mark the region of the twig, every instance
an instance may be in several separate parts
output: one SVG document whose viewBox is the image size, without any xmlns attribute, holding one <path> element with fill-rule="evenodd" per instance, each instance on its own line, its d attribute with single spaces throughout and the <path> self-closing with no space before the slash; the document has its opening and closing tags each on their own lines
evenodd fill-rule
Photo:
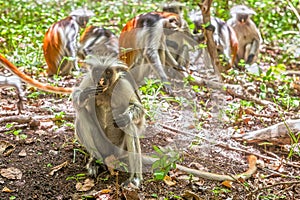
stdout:
<svg viewBox="0 0 300 200">
<path fill-rule="evenodd" d="M 246 195 L 248 196 L 252 196 L 260 191 L 269 189 L 270 188 L 280 185 L 289 185 L 296 184 L 296 185 L 300 184 L 300 181 L 291 181 L 289 182 L 281 182 L 275 183 L 271 185 L 261 188 L 258 188 L 251 192 L 249 192 L 251 193 Z"/>
</svg>

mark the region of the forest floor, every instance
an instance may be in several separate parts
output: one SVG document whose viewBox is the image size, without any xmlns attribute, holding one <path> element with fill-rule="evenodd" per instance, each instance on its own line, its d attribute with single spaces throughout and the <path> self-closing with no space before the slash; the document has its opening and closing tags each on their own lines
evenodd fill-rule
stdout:
<svg viewBox="0 0 300 200">
<path fill-rule="evenodd" d="M 196 92 L 187 85 L 184 89 L 180 88 L 175 89 L 175 98 L 171 99 L 166 95 L 157 94 L 155 102 L 143 94 L 143 102 L 150 107 L 149 114 L 152 120 L 148 118 L 146 131 L 142 140 L 142 151 L 150 154 L 154 153 L 153 145 L 160 146 L 178 153 L 182 159 L 178 163 L 188 167 L 215 173 L 233 175 L 245 172 L 249 168 L 247 159 L 251 154 L 257 157 L 257 171 L 247 180 L 241 180 L 232 183 L 209 180 L 189 175 L 179 170 L 173 169 L 168 173 L 169 180 L 155 180 L 153 174 L 150 169 L 145 167 L 142 187 L 137 190 L 123 189 L 120 184 L 128 178 L 127 172 L 120 172 L 116 175 L 111 175 L 106 169 L 96 178 L 88 177 L 85 165 L 88 159 L 88 155 L 83 147 L 76 141 L 74 134 L 74 120 L 75 112 L 70 99 L 66 96 L 39 92 L 36 98 L 28 97 L 24 104 L 23 114 L 17 114 L 16 99 L 15 91 L 10 89 L 2 89 L 0 95 L 0 194 L 0 200 L 17 199 L 80 199 L 84 198 L 99 199 L 126 199 L 130 200 L 139 199 L 291 199 L 300 199 L 300 161 L 299 151 L 294 153 L 291 158 L 287 161 L 288 154 L 287 145 L 277 145 L 267 141 L 251 143 L 233 140 L 232 135 L 260 129 L 277 123 L 281 121 L 280 117 L 267 117 L 248 115 L 242 120 L 234 120 L 220 111 L 230 110 L 230 104 L 241 100 L 209 88 Z M 69 78 L 61 80 L 68 86 L 80 83 L 80 78 Z M 26 96 L 34 92 L 30 86 L 26 85 Z M 45 78 L 40 78 L 41 82 L 46 82 Z M 269 112 L 262 108 L 261 113 Z M 272 112 L 267 115 L 272 116 Z"/>
</svg>

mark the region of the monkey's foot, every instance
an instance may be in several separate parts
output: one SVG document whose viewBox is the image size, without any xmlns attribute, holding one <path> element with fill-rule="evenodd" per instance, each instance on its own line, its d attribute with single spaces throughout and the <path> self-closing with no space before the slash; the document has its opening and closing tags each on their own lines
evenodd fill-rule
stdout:
<svg viewBox="0 0 300 200">
<path fill-rule="evenodd" d="M 94 177 L 98 177 L 97 176 L 99 172 L 99 171 L 103 171 L 107 169 L 106 168 L 105 165 L 102 165 L 96 162 L 96 159 L 94 157 L 90 157 L 90 158 L 86 166 L 86 168 L 88 172 L 88 174 Z"/>
<path fill-rule="evenodd" d="M 139 189 L 141 186 L 141 179 L 139 178 L 131 178 L 129 179 L 123 183 L 122 184 L 121 186 L 127 188 Z"/>
</svg>

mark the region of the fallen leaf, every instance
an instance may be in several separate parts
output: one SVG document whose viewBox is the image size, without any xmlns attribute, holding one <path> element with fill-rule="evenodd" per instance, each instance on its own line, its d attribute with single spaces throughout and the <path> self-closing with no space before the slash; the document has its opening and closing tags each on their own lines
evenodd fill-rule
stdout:
<svg viewBox="0 0 300 200">
<path fill-rule="evenodd" d="M 24 148 L 23 150 L 20 150 L 22 151 L 18 154 L 20 157 L 24 157 L 28 155 L 27 154 Z"/>
<path fill-rule="evenodd" d="M 50 173 L 49 174 L 49 175 L 53 176 L 55 172 L 59 171 L 59 170 L 68 165 L 68 161 L 65 161 L 65 162 L 57 166 L 53 167 Z"/>
<path fill-rule="evenodd" d="M 12 144 L 6 141 L 0 141 L 0 154 L 3 154 L 3 156 L 9 156 L 15 149 L 15 145 Z"/>
<path fill-rule="evenodd" d="M 122 193 L 124 196 L 126 200 L 140 200 L 140 198 L 138 194 L 138 190 L 130 187 L 123 187 L 122 189 Z"/>
<path fill-rule="evenodd" d="M 171 176 L 170 178 L 167 174 L 164 178 L 164 182 L 169 186 L 173 186 L 176 185 L 176 181 L 173 181 L 171 178 Z"/>
<path fill-rule="evenodd" d="M 232 188 L 232 181 L 231 181 L 225 180 L 227 181 L 223 181 L 222 184 L 224 186 L 228 188 Z"/>
<path fill-rule="evenodd" d="M 2 190 L 2 192 L 9 193 L 11 193 L 15 191 L 13 190 L 12 190 L 5 186 Z"/>
<path fill-rule="evenodd" d="M 13 167 L 9 167 L 11 168 L 2 169 L 0 170 L 0 174 L 4 177 L 8 179 L 12 179 L 12 180 L 16 179 L 20 179 L 22 178 L 22 174 L 21 170 L 18 170 L 20 169 Z"/>
<path fill-rule="evenodd" d="M 83 192 L 91 190 L 91 189 L 95 184 L 94 185 L 94 180 L 92 179 L 88 179 L 90 178 L 86 179 L 85 180 L 83 184 L 80 182 L 79 181 L 76 185 L 76 190 L 79 191 Z"/>
<path fill-rule="evenodd" d="M 108 189 L 103 189 L 103 190 L 93 193 L 92 197 L 93 196 L 96 200 L 111 200 L 111 196 L 110 193 L 112 193 L 112 190 Z"/>
<path fill-rule="evenodd" d="M 183 197 L 185 198 L 183 199 L 190 200 L 201 200 L 199 196 L 193 192 L 192 192 L 188 190 L 186 190 L 182 196 Z"/>
</svg>

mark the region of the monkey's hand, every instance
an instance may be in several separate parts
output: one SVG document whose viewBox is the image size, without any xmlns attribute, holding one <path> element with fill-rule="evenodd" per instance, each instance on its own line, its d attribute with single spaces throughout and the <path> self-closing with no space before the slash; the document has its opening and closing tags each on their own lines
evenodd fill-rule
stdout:
<svg viewBox="0 0 300 200">
<path fill-rule="evenodd" d="M 74 92 L 72 96 L 73 96 L 73 103 L 76 109 L 77 108 L 83 107 L 85 106 L 88 99 L 96 95 L 96 90 L 98 90 L 94 87 L 88 87 L 81 90 L 82 89 L 78 89 L 75 91 Z"/>
<path fill-rule="evenodd" d="M 124 112 L 126 113 L 121 114 L 114 119 L 114 126 L 117 127 L 121 127 L 119 128 L 126 127 L 132 120 L 132 113 Z"/>
<path fill-rule="evenodd" d="M 117 127 L 125 127 L 130 123 L 139 123 L 141 119 L 142 119 L 144 115 L 144 111 L 142 105 L 132 102 L 131 102 L 129 106 L 124 113 L 118 115 L 114 120 L 114 126 Z"/>
</svg>

